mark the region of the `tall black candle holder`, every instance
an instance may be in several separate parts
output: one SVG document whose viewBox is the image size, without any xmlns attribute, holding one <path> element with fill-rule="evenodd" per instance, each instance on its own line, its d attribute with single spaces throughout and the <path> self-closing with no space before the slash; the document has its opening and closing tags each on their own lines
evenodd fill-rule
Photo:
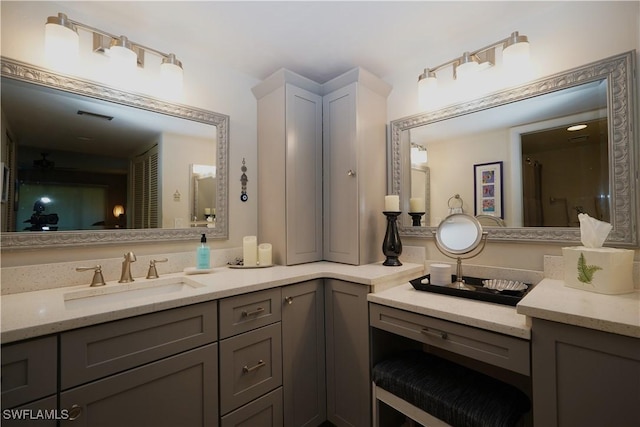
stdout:
<svg viewBox="0 0 640 427">
<path fill-rule="evenodd" d="M 409 212 L 410 217 L 411 215 L 412 221 L 412 226 L 421 226 L 422 216 L 426 213 L 424 212 Z"/>
<path fill-rule="evenodd" d="M 386 258 L 382 265 L 389 266 L 401 266 L 402 264 L 398 258 L 402 252 L 402 245 L 397 226 L 397 219 L 401 212 L 397 211 L 384 211 L 383 213 L 387 219 L 387 226 L 382 248 L 383 253 L 386 257 Z"/>
</svg>

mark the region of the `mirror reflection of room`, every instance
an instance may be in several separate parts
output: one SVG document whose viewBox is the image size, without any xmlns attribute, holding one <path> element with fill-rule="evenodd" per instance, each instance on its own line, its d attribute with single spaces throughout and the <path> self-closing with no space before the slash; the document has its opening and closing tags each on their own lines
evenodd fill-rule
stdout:
<svg viewBox="0 0 640 427">
<path fill-rule="evenodd" d="M 523 191 L 523 210 L 524 226 L 529 227 L 551 226 L 556 227 L 579 227 L 578 214 L 583 213 L 605 222 L 610 222 L 609 197 L 607 119 L 596 119 L 573 125 L 521 134 Z"/>
<path fill-rule="evenodd" d="M 481 216 L 484 227 L 579 227 L 578 213 L 587 213 L 593 217 L 608 221 L 610 216 L 610 203 L 606 79 L 474 113 L 406 130 L 400 140 L 410 146 L 410 197 L 425 197 L 427 214 L 420 225 L 436 227 L 450 212 L 449 200 L 453 193 L 468 201 L 465 213 Z M 498 214 L 474 208 L 474 167 L 482 164 L 504 162 L 504 169 L 501 183 L 504 187 L 501 201 L 504 207 Z M 572 131 L 566 129 L 582 123 L 588 127 Z M 405 226 L 414 225 L 409 218 L 402 218 Z"/>
<path fill-rule="evenodd" d="M 198 159 L 208 159 L 215 168 L 216 150 L 216 127 L 65 92 L 2 77 L 2 101 L 3 119 L 12 131 L 17 169 L 15 196 L 8 200 L 13 214 L 7 224 L 8 231 L 56 231 L 182 228 L 189 227 L 192 206 L 187 196 L 177 203 L 170 197 L 161 197 L 161 188 L 179 189 L 187 195 L 190 191 L 188 166 Z M 44 212 L 58 214 L 57 224 L 35 224 L 33 207 L 35 202 L 47 197 Z M 206 205 L 209 210 L 216 210 L 217 187 L 202 183 L 200 193 L 208 189 Z M 43 126 L 31 126 L 36 121 Z"/>
</svg>

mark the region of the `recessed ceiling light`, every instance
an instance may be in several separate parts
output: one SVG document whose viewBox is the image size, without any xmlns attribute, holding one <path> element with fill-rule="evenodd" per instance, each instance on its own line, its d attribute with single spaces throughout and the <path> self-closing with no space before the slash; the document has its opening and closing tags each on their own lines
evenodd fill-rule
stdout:
<svg viewBox="0 0 640 427">
<path fill-rule="evenodd" d="M 567 131 L 576 131 L 581 130 L 586 128 L 588 126 L 585 124 L 580 124 L 578 125 L 574 125 L 567 128 Z"/>
</svg>

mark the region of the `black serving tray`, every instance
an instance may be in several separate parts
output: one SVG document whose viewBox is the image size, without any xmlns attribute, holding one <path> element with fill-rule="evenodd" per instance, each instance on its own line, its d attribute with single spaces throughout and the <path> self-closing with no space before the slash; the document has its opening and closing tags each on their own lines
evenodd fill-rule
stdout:
<svg viewBox="0 0 640 427">
<path fill-rule="evenodd" d="M 409 281 L 416 290 L 436 293 L 476 300 L 495 303 L 504 305 L 515 306 L 527 293 L 533 287 L 527 283 L 527 289 L 520 291 L 499 291 L 485 288 L 482 284 L 484 279 L 466 276 L 462 276 L 466 286 L 472 286 L 474 290 L 461 289 L 453 287 L 428 284 L 422 284 L 421 281 L 426 278 L 430 278 L 430 274 Z M 451 275 L 452 282 L 455 282 L 457 276 Z"/>
</svg>

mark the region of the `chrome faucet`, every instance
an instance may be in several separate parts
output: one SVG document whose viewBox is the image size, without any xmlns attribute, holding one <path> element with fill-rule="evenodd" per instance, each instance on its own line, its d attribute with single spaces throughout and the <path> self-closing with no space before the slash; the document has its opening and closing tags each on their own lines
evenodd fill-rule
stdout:
<svg viewBox="0 0 640 427">
<path fill-rule="evenodd" d="M 133 282 L 134 280 L 132 276 L 131 269 L 131 263 L 136 261 L 136 257 L 133 252 L 129 252 L 124 254 L 124 259 L 122 265 L 121 277 L 118 283 L 124 283 Z"/>
</svg>

